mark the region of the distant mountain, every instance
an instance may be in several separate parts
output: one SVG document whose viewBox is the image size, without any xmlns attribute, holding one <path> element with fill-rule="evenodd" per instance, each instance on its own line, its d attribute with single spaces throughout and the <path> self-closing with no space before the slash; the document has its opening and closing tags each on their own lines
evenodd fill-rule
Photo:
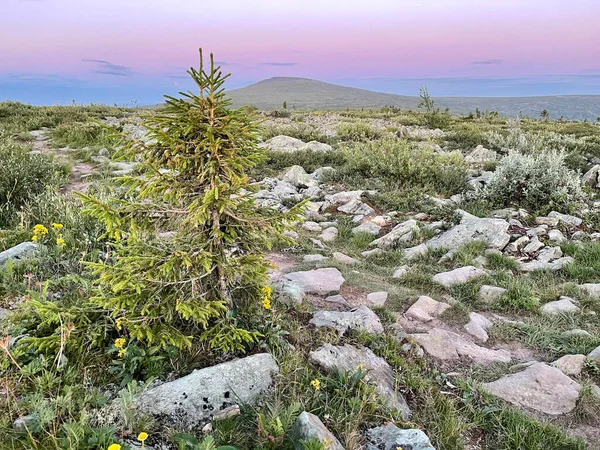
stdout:
<svg viewBox="0 0 600 450">
<path fill-rule="evenodd" d="M 260 109 L 269 109 L 280 108 L 285 100 L 289 108 L 314 109 L 379 108 L 390 104 L 403 109 L 416 109 L 419 101 L 418 97 L 407 96 L 377 92 L 338 85 L 305 78 L 287 77 L 275 77 L 241 88 L 229 91 L 228 94 L 236 107 L 247 105 L 253 105 Z M 551 118 L 563 117 L 570 120 L 596 120 L 600 115 L 600 95 L 561 95 L 559 96 L 513 97 L 435 97 L 436 105 L 443 109 L 449 108 L 452 113 L 467 114 L 476 109 L 494 111 L 506 116 L 516 116 L 520 114 L 538 117 L 544 109 L 549 111 Z"/>
</svg>

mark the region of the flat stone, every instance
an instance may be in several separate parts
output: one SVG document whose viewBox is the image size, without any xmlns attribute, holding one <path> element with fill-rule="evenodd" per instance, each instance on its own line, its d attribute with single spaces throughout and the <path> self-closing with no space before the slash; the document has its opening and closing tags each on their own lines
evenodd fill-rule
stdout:
<svg viewBox="0 0 600 450">
<path fill-rule="evenodd" d="M 333 256 L 333 259 L 343 264 L 349 265 L 353 265 L 359 263 L 359 260 L 356 259 L 344 254 L 340 252 L 334 252 L 332 256 Z"/>
<path fill-rule="evenodd" d="M 579 286 L 587 295 L 594 299 L 600 299 L 600 283 L 586 283 Z"/>
<path fill-rule="evenodd" d="M 299 139 L 283 135 L 279 135 L 269 139 L 263 143 L 258 146 L 267 148 L 272 151 L 281 152 L 292 152 L 298 150 L 306 144 Z"/>
<path fill-rule="evenodd" d="M 418 229 L 417 223 L 413 218 L 397 225 L 387 234 L 371 242 L 370 246 L 376 246 L 383 249 L 390 249 L 401 243 L 406 243 L 411 241 L 414 233 L 419 230 Z"/>
<path fill-rule="evenodd" d="M 304 255 L 303 260 L 303 262 L 311 263 L 318 262 L 328 259 L 323 255 L 319 254 L 307 254 L 309 255 Z"/>
<path fill-rule="evenodd" d="M 529 254 L 537 252 L 539 250 L 544 247 L 544 245 L 536 236 L 524 247 L 523 252 Z"/>
<path fill-rule="evenodd" d="M 376 211 L 374 209 L 360 200 L 356 199 L 350 201 L 343 205 L 338 207 L 337 210 L 346 214 L 353 215 L 360 215 L 367 216 L 372 214 Z"/>
<path fill-rule="evenodd" d="M 563 268 L 574 261 L 572 257 L 563 257 L 551 262 L 533 261 L 524 263 L 520 263 L 519 269 L 524 272 L 531 272 L 541 270 L 546 270 L 557 271 Z"/>
<path fill-rule="evenodd" d="M 338 235 L 338 229 L 334 227 L 329 227 L 322 231 L 318 238 L 325 242 L 331 242 L 336 240 Z"/>
<path fill-rule="evenodd" d="M 388 299 L 388 292 L 382 291 L 378 292 L 369 293 L 366 298 L 366 304 L 370 307 L 383 307 Z"/>
<path fill-rule="evenodd" d="M 566 336 L 592 336 L 590 333 L 585 330 L 581 329 L 571 329 L 573 330 L 568 330 L 563 332 L 562 334 Z"/>
<path fill-rule="evenodd" d="M 485 389 L 494 395 L 508 402 L 518 406 L 530 408 L 551 415 L 559 415 L 568 413 L 575 408 L 581 388 L 579 384 L 572 380 L 559 369 L 540 362 L 536 362 L 520 372 L 506 375 L 496 381 L 484 384 Z"/>
<path fill-rule="evenodd" d="M 471 335 L 481 342 L 486 342 L 489 338 L 487 331 L 489 328 L 493 326 L 493 323 L 484 316 L 475 312 L 471 312 L 469 315 L 470 321 L 464 325 L 464 329 Z"/>
<path fill-rule="evenodd" d="M 327 343 L 315 351 L 310 352 L 309 356 L 309 360 L 314 364 L 329 372 L 335 369 L 345 371 L 355 371 L 361 366 L 367 373 L 364 380 L 374 384 L 377 391 L 389 408 L 397 409 L 406 421 L 411 415 L 410 409 L 401 393 L 395 390 L 394 372 L 391 366 L 382 358 L 377 356 L 369 349 L 364 347 L 360 348 L 347 344 L 343 346 L 335 346 Z"/>
<path fill-rule="evenodd" d="M 380 233 L 381 227 L 381 226 L 371 222 L 365 222 L 352 229 L 352 233 L 355 234 L 359 234 L 363 233 L 368 234 L 375 236 L 376 236 Z"/>
<path fill-rule="evenodd" d="M 541 306 L 540 310 L 542 314 L 550 315 L 554 315 L 575 313 L 579 311 L 579 308 L 567 297 L 562 297 L 558 300 L 549 302 Z"/>
<path fill-rule="evenodd" d="M 299 415 L 294 424 L 293 431 L 295 450 L 303 450 L 307 447 L 302 443 L 315 440 L 323 444 L 325 449 L 332 450 L 345 450 L 344 448 L 337 439 L 325 426 L 319 418 L 319 417 L 311 413 L 304 411 Z"/>
<path fill-rule="evenodd" d="M 546 247 L 541 250 L 538 254 L 537 259 L 542 262 L 550 262 L 560 258 L 564 255 L 560 247 L 554 246 L 556 247 Z"/>
<path fill-rule="evenodd" d="M 559 244 L 563 243 L 567 241 L 567 239 L 564 235 L 560 230 L 553 229 L 548 232 L 548 240 L 553 243 Z"/>
<path fill-rule="evenodd" d="M 361 190 L 357 190 L 353 191 L 344 191 L 329 195 L 327 195 L 324 199 L 332 204 L 337 205 L 345 204 L 353 200 L 360 200 L 365 191 Z"/>
<path fill-rule="evenodd" d="M 463 245 L 473 241 L 485 241 L 488 248 L 496 248 L 501 250 L 507 245 L 510 240 L 510 236 L 508 232 L 509 225 L 507 221 L 500 219 L 474 218 L 463 221 L 458 225 L 429 240 L 426 244 L 430 250 L 440 249 L 453 250 L 457 249 Z"/>
<path fill-rule="evenodd" d="M 479 295 L 481 300 L 486 303 L 489 304 L 493 303 L 501 298 L 507 291 L 507 289 L 495 286 L 486 285 L 482 285 L 479 290 Z"/>
<path fill-rule="evenodd" d="M 379 318 L 368 306 L 363 305 L 353 311 L 348 312 L 330 311 L 323 310 L 315 312 L 310 322 L 318 328 L 324 327 L 334 329 L 338 332 L 341 337 L 344 334 L 349 330 L 360 329 L 373 334 L 382 333 L 384 330 Z"/>
<path fill-rule="evenodd" d="M 463 284 L 475 278 L 487 275 L 485 271 L 472 266 L 466 266 L 446 272 L 439 273 L 433 276 L 433 279 L 437 282 L 448 288 L 457 284 Z"/>
<path fill-rule="evenodd" d="M 37 248 L 37 244 L 33 242 L 23 242 L 0 253 L 0 267 L 6 264 L 7 260 L 11 260 L 15 261 L 31 257 L 36 253 Z"/>
<path fill-rule="evenodd" d="M 437 301 L 427 296 L 420 296 L 417 300 L 404 314 L 405 317 L 423 322 L 428 322 L 441 316 L 451 305 L 446 303 Z"/>
<path fill-rule="evenodd" d="M 284 285 L 292 285 L 297 286 L 299 291 L 304 294 L 313 294 L 323 296 L 338 294 L 341 287 L 345 280 L 340 271 L 335 268 L 322 268 L 313 270 L 289 273 L 283 276 Z"/>
<path fill-rule="evenodd" d="M 328 144 L 323 143 L 313 140 L 308 142 L 299 149 L 305 151 L 320 152 L 327 152 L 332 150 L 332 147 Z"/>
<path fill-rule="evenodd" d="M 586 355 L 579 354 L 577 355 L 566 355 L 551 363 L 552 367 L 556 367 L 562 371 L 565 375 L 572 376 L 578 376 L 581 372 L 585 366 L 587 358 Z"/>
<path fill-rule="evenodd" d="M 367 431 L 367 439 L 366 450 L 435 450 L 426 434 L 422 431 L 418 429 L 401 429 L 391 423 L 379 427 L 371 429 Z"/>
<path fill-rule="evenodd" d="M 369 258 L 369 257 L 381 255 L 384 253 L 384 250 L 383 250 L 379 248 L 374 248 L 376 249 L 368 250 L 361 252 L 361 256 Z"/>
<path fill-rule="evenodd" d="M 548 215 L 549 217 L 558 219 L 560 222 L 566 225 L 573 227 L 578 227 L 582 224 L 583 220 L 580 218 L 571 215 L 563 214 L 560 213 L 555 211 L 553 211 L 549 214 Z"/>
<path fill-rule="evenodd" d="M 402 278 L 409 272 L 410 268 L 409 266 L 405 265 L 404 265 L 395 270 L 393 274 L 393 278 L 398 279 Z"/>
<path fill-rule="evenodd" d="M 555 227 L 559 224 L 559 219 L 555 217 L 549 217 L 539 216 L 535 218 L 535 223 L 539 225 L 546 225 L 550 227 Z"/>
<path fill-rule="evenodd" d="M 312 232 L 321 232 L 322 228 L 320 224 L 316 222 L 312 221 L 307 221 L 303 223 L 302 228 L 303 229 Z"/>
<path fill-rule="evenodd" d="M 511 354 L 505 350 L 494 350 L 479 346 L 476 344 L 467 340 L 458 334 L 453 332 L 437 328 L 434 328 L 426 333 L 416 334 L 412 335 L 428 354 L 436 358 L 443 360 L 457 360 L 463 357 L 469 358 L 478 364 L 487 365 L 500 362 L 507 363 L 511 361 Z"/>
<path fill-rule="evenodd" d="M 403 255 L 406 261 L 414 261 L 426 257 L 429 250 L 426 244 L 421 244 L 414 247 L 404 249 Z"/>
<path fill-rule="evenodd" d="M 345 309 L 349 309 L 352 307 L 351 306 L 343 296 L 339 294 L 331 296 L 330 296 L 325 299 L 325 302 Z"/>
<path fill-rule="evenodd" d="M 273 375 L 279 371 L 277 364 L 271 354 L 261 353 L 198 370 L 186 376 L 144 391 L 135 401 L 135 406 L 137 411 L 160 417 L 162 423 L 166 422 L 189 429 L 205 421 L 211 420 L 215 414 L 235 404 L 252 404 L 260 395 L 265 393 L 271 385 Z"/>
</svg>

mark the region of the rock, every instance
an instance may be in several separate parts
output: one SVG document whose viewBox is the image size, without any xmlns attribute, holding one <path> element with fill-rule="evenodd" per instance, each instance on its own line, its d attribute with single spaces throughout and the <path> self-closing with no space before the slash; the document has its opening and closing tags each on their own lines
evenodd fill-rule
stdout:
<svg viewBox="0 0 600 450">
<path fill-rule="evenodd" d="M 18 431 L 23 432 L 27 432 L 28 429 L 32 428 L 35 424 L 39 423 L 40 419 L 37 414 L 31 414 L 23 416 L 16 418 L 13 423 L 13 427 Z"/>
<path fill-rule="evenodd" d="M 283 135 L 279 135 L 272 138 L 259 145 L 260 147 L 264 147 L 272 151 L 281 152 L 292 152 L 298 150 L 304 146 L 306 146 L 304 142 L 298 139 L 291 137 Z"/>
<path fill-rule="evenodd" d="M 581 329 L 571 329 L 573 330 L 568 330 L 563 332 L 562 334 L 566 336 L 591 336 L 591 334 L 585 330 Z"/>
<path fill-rule="evenodd" d="M 550 227 L 555 227 L 559 224 L 559 219 L 555 217 L 547 217 L 539 216 L 535 218 L 535 223 L 539 225 L 546 225 Z"/>
<path fill-rule="evenodd" d="M 333 259 L 343 264 L 349 265 L 353 265 L 359 263 L 359 260 L 356 259 L 344 254 L 340 252 L 334 252 L 332 256 L 333 256 Z"/>
<path fill-rule="evenodd" d="M 534 236 L 543 236 L 547 234 L 548 232 L 548 226 L 546 225 L 540 225 L 540 226 L 527 230 L 527 236 L 533 237 Z"/>
<path fill-rule="evenodd" d="M 406 248 L 403 255 L 406 261 L 410 262 L 427 256 L 429 250 L 426 244 L 421 244 L 414 247 Z"/>
<path fill-rule="evenodd" d="M 429 240 L 426 244 L 430 250 L 442 249 L 451 250 L 455 250 L 465 244 L 476 240 L 480 241 L 484 241 L 489 248 L 496 248 L 501 250 L 507 245 L 510 240 L 510 236 L 508 232 L 509 225 L 507 221 L 500 219 L 476 218 L 466 220 L 458 225 Z"/>
<path fill-rule="evenodd" d="M 387 216 L 377 216 L 370 218 L 370 222 L 377 225 L 381 227 L 384 227 L 390 225 L 392 221 L 392 219 L 389 215 Z"/>
<path fill-rule="evenodd" d="M 14 261 L 23 259 L 31 257 L 36 253 L 37 244 L 33 242 L 23 242 L 0 253 L 0 267 L 6 264 L 9 259 Z"/>
<path fill-rule="evenodd" d="M 565 375 L 572 376 L 578 376 L 581 372 L 585 366 L 587 357 L 584 355 L 579 354 L 577 355 L 566 355 L 551 363 L 552 367 L 556 367 L 562 371 Z"/>
<path fill-rule="evenodd" d="M 371 242 L 370 246 L 376 246 L 383 249 L 389 249 L 394 247 L 400 243 L 406 243 L 411 241 L 414 233 L 419 230 L 418 229 L 417 223 L 413 218 L 397 225 L 387 234 Z"/>
<path fill-rule="evenodd" d="M 366 298 L 366 304 L 370 307 L 383 307 L 388 299 L 388 292 L 382 291 L 378 292 L 369 293 Z"/>
<path fill-rule="evenodd" d="M 1 308 L 0 306 L 0 323 L 5 319 L 7 318 L 11 311 L 9 309 Z"/>
<path fill-rule="evenodd" d="M 327 167 L 329 166 L 325 167 L 322 167 L 315 170 L 311 175 L 311 177 L 320 182 L 322 182 L 328 177 L 334 174 L 336 170 L 332 167 Z"/>
<path fill-rule="evenodd" d="M 579 286 L 587 295 L 594 299 L 600 299 L 600 283 L 586 283 Z"/>
<path fill-rule="evenodd" d="M 396 409 L 401 412 L 403 418 L 407 420 L 411 414 L 410 410 L 402 394 L 395 390 L 394 372 L 391 366 L 382 358 L 377 356 L 368 348 L 358 348 L 352 345 L 336 346 L 327 343 L 315 351 L 310 352 L 309 356 L 309 360 L 326 371 L 331 371 L 335 369 L 343 371 L 355 371 L 361 366 L 367 373 L 365 376 L 365 381 L 375 384 L 376 389 L 386 404 L 391 408 Z"/>
<path fill-rule="evenodd" d="M 352 307 L 351 306 L 343 296 L 339 294 L 331 296 L 330 296 L 325 299 L 325 303 L 326 302 L 335 306 L 340 307 L 343 309 L 349 309 Z"/>
<path fill-rule="evenodd" d="M 572 380 L 560 370 L 544 363 L 536 362 L 520 372 L 506 375 L 496 381 L 484 384 L 485 389 L 492 394 L 518 406 L 530 408 L 551 415 L 567 414 L 574 409 L 581 389 L 580 385 Z"/>
<path fill-rule="evenodd" d="M 337 210 L 346 214 L 353 215 L 360 215 L 367 216 L 375 212 L 373 208 L 368 205 L 357 199 L 354 199 L 338 207 Z"/>
<path fill-rule="evenodd" d="M 309 198 L 315 200 L 321 199 L 323 196 L 323 191 L 320 187 L 316 186 L 312 186 L 302 191 L 302 195 L 306 198 Z"/>
<path fill-rule="evenodd" d="M 374 256 L 382 255 L 384 252 L 385 251 L 379 248 L 376 248 L 371 250 L 366 250 L 362 252 L 361 251 L 361 256 L 368 258 Z"/>
<path fill-rule="evenodd" d="M 372 334 L 383 333 L 383 327 L 377 315 L 365 305 L 363 305 L 353 311 L 345 312 L 320 310 L 315 312 L 310 322 L 318 328 L 322 327 L 335 329 L 341 336 L 349 330 L 360 329 Z"/>
<path fill-rule="evenodd" d="M 325 449 L 332 450 L 345 450 L 337 439 L 325 426 L 319 418 L 315 415 L 304 410 L 298 417 L 295 422 L 293 427 L 294 445 L 296 450 L 305 450 L 304 442 L 315 440 L 323 444 Z"/>
<path fill-rule="evenodd" d="M 592 359 L 595 363 L 600 364 L 600 346 L 598 346 L 598 347 L 591 351 L 587 356 L 587 357 Z"/>
<path fill-rule="evenodd" d="M 575 232 L 571 235 L 571 239 L 575 241 L 579 241 L 588 240 L 586 239 L 590 236 L 584 231 L 580 230 Z"/>
<path fill-rule="evenodd" d="M 427 296 L 420 296 L 417 300 L 404 314 L 405 317 L 423 322 L 428 322 L 441 316 L 450 306 L 449 304 L 437 301 Z"/>
<path fill-rule="evenodd" d="M 355 191 L 344 191 L 340 192 L 330 195 L 326 195 L 325 198 L 326 201 L 334 205 L 339 205 L 346 204 L 353 200 L 360 200 L 362 196 L 365 191 L 361 190 L 357 190 Z"/>
<path fill-rule="evenodd" d="M 323 296 L 327 296 L 339 293 L 340 288 L 345 281 L 340 271 L 335 268 L 323 268 L 314 270 L 295 272 L 289 273 L 283 276 L 284 291 L 291 287 L 291 291 L 299 292 L 301 295 L 312 294 Z"/>
<path fill-rule="evenodd" d="M 539 250 L 544 247 L 544 244 L 536 237 L 532 238 L 529 244 L 524 247 L 523 252 L 529 254 L 537 252 Z"/>
<path fill-rule="evenodd" d="M 251 404 L 262 394 L 268 390 L 272 382 L 272 375 L 280 371 L 272 355 L 265 353 L 261 353 L 195 371 L 186 376 L 144 391 L 135 401 L 135 408 L 141 413 L 147 413 L 161 418 L 161 422 L 168 422 L 184 428 L 189 429 L 205 421 L 211 420 L 215 414 L 235 404 Z"/>
<path fill-rule="evenodd" d="M 573 257 L 562 257 L 552 262 L 548 262 L 534 261 L 524 263 L 520 263 L 519 269 L 524 272 L 531 272 L 539 270 L 546 270 L 557 271 L 561 269 L 569 264 L 573 261 Z"/>
<path fill-rule="evenodd" d="M 567 240 L 563 233 L 559 230 L 553 229 L 548 232 L 548 240 L 553 243 L 560 244 L 566 242 Z"/>
<path fill-rule="evenodd" d="M 402 278 L 409 272 L 410 268 L 409 266 L 405 265 L 395 270 L 395 271 L 393 275 L 393 278 L 399 279 Z"/>
<path fill-rule="evenodd" d="M 313 244 L 314 245 L 318 248 L 323 249 L 327 248 L 320 239 L 310 238 L 310 240 Z"/>
<path fill-rule="evenodd" d="M 556 246 L 557 247 L 546 247 L 541 250 L 538 254 L 537 259 L 542 262 L 549 262 L 561 258 L 563 255 L 561 248 Z"/>
<path fill-rule="evenodd" d="M 493 323 L 484 316 L 475 312 L 471 312 L 469 315 L 470 321 L 464 325 L 464 329 L 478 340 L 482 342 L 486 342 L 489 338 L 486 330 L 493 326 Z"/>
<path fill-rule="evenodd" d="M 271 192 L 275 196 L 280 200 L 287 199 L 294 199 L 301 200 L 301 195 L 297 191 L 295 187 L 291 183 L 281 181 L 275 186 Z"/>
<path fill-rule="evenodd" d="M 555 211 L 552 211 L 548 216 L 552 218 L 556 218 L 557 219 L 562 223 L 569 226 L 574 227 L 578 227 L 582 224 L 583 220 L 580 218 L 571 215 L 563 214 L 560 213 Z"/>
<path fill-rule="evenodd" d="M 437 328 L 433 328 L 426 333 L 416 334 L 412 335 L 428 354 L 436 358 L 443 360 L 457 360 L 464 356 L 471 359 L 476 363 L 486 365 L 500 362 L 507 363 L 511 361 L 511 356 L 509 352 L 505 350 L 494 350 L 479 346 L 478 345 L 463 338 L 460 334 Z"/>
<path fill-rule="evenodd" d="M 330 145 L 316 141 L 312 140 L 314 141 L 310 141 L 300 148 L 300 150 L 306 151 L 305 150 L 316 152 L 325 152 L 330 151 L 333 149 Z"/>
<path fill-rule="evenodd" d="M 373 428 L 367 431 L 367 439 L 366 450 L 435 450 L 426 434 L 422 431 L 418 429 L 401 429 L 389 422 L 388 424 Z"/>
<path fill-rule="evenodd" d="M 446 272 L 439 273 L 433 276 L 433 279 L 437 282 L 448 288 L 457 284 L 463 284 L 475 278 L 488 275 L 485 271 L 472 266 L 466 266 Z"/>
<path fill-rule="evenodd" d="M 318 254 L 307 254 L 309 255 L 304 255 L 303 260 L 303 262 L 310 263 L 323 261 L 323 260 L 327 259 L 324 255 Z"/>
<path fill-rule="evenodd" d="M 365 222 L 360 225 L 352 229 L 352 233 L 355 234 L 363 233 L 370 234 L 374 236 L 378 235 L 381 229 L 381 226 L 371 222 Z"/>
<path fill-rule="evenodd" d="M 501 298 L 508 290 L 500 287 L 486 285 L 482 285 L 479 290 L 479 295 L 482 301 L 488 304 L 493 303 Z"/>
<path fill-rule="evenodd" d="M 307 231 L 314 232 L 321 232 L 322 228 L 320 224 L 316 222 L 312 221 L 307 221 L 303 223 L 302 228 Z"/>
<path fill-rule="evenodd" d="M 528 236 L 521 236 L 513 242 L 509 243 L 505 248 L 505 251 L 509 253 L 517 253 L 524 247 L 529 243 L 530 239 Z"/>
<path fill-rule="evenodd" d="M 592 188 L 598 187 L 598 178 L 600 171 L 600 165 L 595 165 L 583 175 L 581 181 L 583 185 Z"/>
<path fill-rule="evenodd" d="M 579 311 L 579 308 L 573 304 L 572 299 L 565 297 L 561 297 L 559 300 L 546 303 L 540 308 L 541 313 L 548 315 L 553 315 L 575 313 Z"/>
<path fill-rule="evenodd" d="M 469 155 L 465 157 L 465 161 L 469 163 L 486 163 L 495 162 L 498 158 L 498 154 L 494 150 L 486 149 L 482 145 L 478 145 Z"/>
<path fill-rule="evenodd" d="M 336 240 L 338 235 L 338 229 L 335 227 L 329 227 L 322 231 L 318 238 L 325 242 L 331 242 Z"/>
<path fill-rule="evenodd" d="M 310 177 L 306 172 L 303 167 L 297 165 L 293 165 L 283 176 L 282 181 L 289 183 L 294 186 L 300 188 L 306 188 L 315 186 L 318 184 L 317 181 Z"/>
</svg>

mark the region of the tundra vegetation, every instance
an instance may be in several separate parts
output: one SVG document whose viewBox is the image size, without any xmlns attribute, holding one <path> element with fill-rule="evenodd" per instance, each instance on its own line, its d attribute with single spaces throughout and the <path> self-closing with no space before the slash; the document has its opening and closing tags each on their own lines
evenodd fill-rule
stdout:
<svg viewBox="0 0 600 450">
<path fill-rule="evenodd" d="M 421 90 L 421 110 L 407 111 L 391 106 L 376 110 L 304 111 L 287 107 L 273 111 L 231 107 L 223 87 L 226 76 L 211 62 L 189 71 L 197 90 L 166 98 L 164 106 L 155 110 L 88 105 L 36 107 L 13 102 L 0 102 L 0 447 L 4 449 L 187 449 L 464 449 L 593 449 L 600 440 L 600 155 L 600 124 L 557 121 L 546 113 L 512 120 L 488 111 L 459 116 L 438 109 L 426 89 Z"/>
</svg>

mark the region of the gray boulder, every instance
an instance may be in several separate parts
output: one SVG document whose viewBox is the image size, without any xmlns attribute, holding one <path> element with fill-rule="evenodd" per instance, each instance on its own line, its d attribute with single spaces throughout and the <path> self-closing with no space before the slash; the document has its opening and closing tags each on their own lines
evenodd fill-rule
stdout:
<svg viewBox="0 0 600 450">
<path fill-rule="evenodd" d="M 402 394 L 395 390 L 394 372 L 391 366 L 383 358 L 376 356 L 369 348 L 358 348 L 352 345 L 336 346 L 327 343 L 315 351 L 310 352 L 309 357 L 310 361 L 323 369 L 327 371 L 337 370 L 354 372 L 360 367 L 368 371 L 364 380 L 374 384 L 377 391 L 387 405 L 391 408 L 397 409 L 405 420 L 410 417 L 411 412 Z"/>
<path fill-rule="evenodd" d="M 494 150 L 486 149 L 482 145 L 478 145 L 469 155 L 465 157 L 465 161 L 469 163 L 486 163 L 495 162 L 498 158 L 498 154 Z"/>
<path fill-rule="evenodd" d="M 19 260 L 31 257 L 35 254 L 37 248 L 37 244 L 33 242 L 23 242 L 7 250 L 0 253 L 0 267 L 6 264 L 7 260 Z"/>
<path fill-rule="evenodd" d="M 360 329 L 372 334 L 382 333 L 384 330 L 379 318 L 368 306 L 363 305 L 353 311 L 347 312 L 329 311 L 321 310 L 314 313 L 310 323 L 319 328 L 323 327 L 335 329 L 341 336 L 349 330 Z"/>
<path fill-rule="evenodd" d="M 389 233 L 370 243 L 370 246 L 376 246 L 382 249 L 387 249 L 392 248 L 401 243 L 406 243 L 411 241 L 414 233 L 418 231 L 417 221 L 411 219 L 395 226 Z"/>
<path fill-rule="evenodd" d="M 583 185 L 592 188 L 598 187 L 598 179 L 600 171 L 600 165 L 595 165 L 583 175 L 581 180 Z"/>
<path fill-rule="evenodd" d="M 391 423 L 368 430 L 367 439 L 366 450 L 435 450 L 426 434 L 422 431 L 418 429 L 400 429 L 395 425 Z"/>
<path fill-rule="evenodd" d="M 292 152 L 298 150 L 307 144 L 299 139 L 283 135 L 279 135 L 272 138 L 259 145 L 272 151 L 283 152 Z"/>
<path fill-rule="evenodd" d="M 302 450 L 305 448 L 302 442 L 307 442 L 312 440 L 316 440 L 322 443 L 327 450 L 345 450 L 337 439 L 325 426 L 319 418 L 319 417 L 311 413 L 304 411 L 299 415 L 294 424 L 293 433 L 295 440 L 294 445 L 296 450 Z"/>
<path fill-rule="evenodd" d="M 465 220 L 458 225 L 433 238 L 426 243 L 430 250 L 440 249 L 455 250 L 463 245 L 476 240 L 485 242 L 489 248 L 496 248 L 501 250 L 507 245 L 510 240 L 510 236 L 508 232 L 509 225 L 507 221 L 500 219 L 477 218 Z"/>
<path fill-rule="evenodd" d="M 333 149 L 330 145 L 316 141 L 312 140 L 314 141 L 310 141 L 301 147 L 300 146 L 300 150 L 306 150 L 316 152 L 325 152 L 330 151 Z"/>
<path fill-rule="evenodd" d="M 582 219 L 571 215 L 564 214 L 554 211 L 553 211 L 547 216 L 550 217 L 560 220 L 558 221 L 568 226 L 575 227 L 577 227 L 581 225 L 583 221 Z"/>
<path fill-rule="evenodd" d="M 272 356 L 266 353 L 261 353 L 195 371 L 186 376 L 150 389 L 142 393 L 135 401 L 135 407 L 140 412 L 160 417 L 162 422 L 166 422 L 189 429 L 205 421 L 209 421 L 219 412 L 236 404 L 251 404 L 262 394 L 268 390 L 272 382 L 272 376 L 279 371 L 278 365 Z"/>
<path fill-rule="evenodd" d="M 313 294 L 323 296 L 338 294 L 341 287 L 345 280 L 340 271 L 335 268 L 322 268 L 308 271 L 294 272 L 284 275 L 283 279 L 284 289 L 289 285 L 293 285 L 301 294 Z"/>
<path fill-rule="evenodd" d="M 458 284 L 463 284 L 475 278 L 487 275 L 485 271 L 472 266 L 466 266 L 446 272 L 439 273 L 433 276 L 433 279 L 437 282 L 448 288 Z"/>
<path fill-rule="evenodd" d="M 365 222 L 360 225 L 352 229 L 352 233 L 354 234 L 365 233 L 370 234 L 376 236 L 378 235 L 381 229 L 382 228 L 378 225 L 374 223 L 370 222 Z"/>
<path fill-rule="evenodd" d="M 306 172 L 303 167 L 297 165 L 293 165 L 283 176 L 282 181 L 289 183 L 294 186 L 298 188 L 306 188 L 316 186 L 318 185 L 318 182 L 311 177 Z"/>
<path fill-rule="evenodd" d="M 563 296 L 558 300 L 545 303 L 540 309 L 542 314 L 550 315 L 554 315 L 576 313 L 580 310 L 573 302 L 572 299 Z"/>
</svg>

